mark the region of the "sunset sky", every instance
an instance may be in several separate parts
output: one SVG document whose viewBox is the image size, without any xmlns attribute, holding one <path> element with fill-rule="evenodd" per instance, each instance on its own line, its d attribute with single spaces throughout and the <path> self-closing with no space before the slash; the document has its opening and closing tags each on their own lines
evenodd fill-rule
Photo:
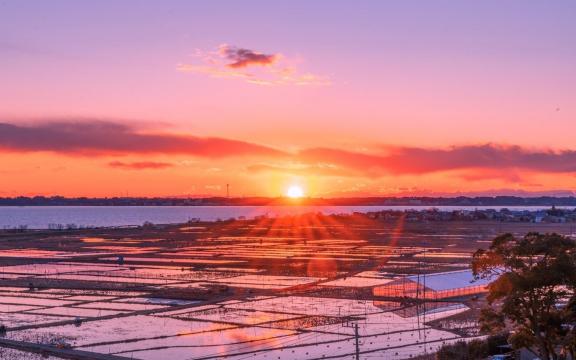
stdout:
<svg viewBox="0 0 576 360">
<path fill-rule="evenodd" d="M 538 1 L 525 0 L 447 1 L 337 1 L 333 0 L 249 1 L 120 1 L 2 0 L 0 4 L 0 196 L 37 195 L 94 196 L 184 196 L 225 195 L 228 182 L 233 196 L 280 196 L 292 185 L 301 186 L 310 197 L 475 194 L 567 194 L 576 188 L 576 3 L 572 0 Z"/>
</svg>

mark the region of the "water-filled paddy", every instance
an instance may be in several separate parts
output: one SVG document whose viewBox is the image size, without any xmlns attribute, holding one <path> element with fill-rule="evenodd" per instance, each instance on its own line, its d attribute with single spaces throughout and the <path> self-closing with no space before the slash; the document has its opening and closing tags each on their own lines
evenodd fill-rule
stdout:
<svg viewBox="0 0 576 360">
<path fill-rule="evenodd" d="M 478 304 L 467 297 L 417 305 L 421 299 L 391 298 L 375 295 L 374 289 L 406 277 L 468 268 L 471 252 L 496 233 L 494 224 L 402 224 L 402 234 L 397 222 L 311 215 L 305 218 L 266 219 L 139 228 L 81 230 L 70 233 L 63 231 L 0 234 L 0 323 L 7 327 L 6 338 L 45 344 L 62 342 L 76 349 L 143 359 L 251 359 L 280 359 L 350 358 L 355 351 L 354 324 L 358 325 L 361 354 L 367 358 L 405 359 L 435 351 L 442 344 L 478 335 L 474 311 Z M 506 231 L 520 231 L 509 224 L 498 224 Z M 565 231 L 561 223 L 544 230 Z"/>
</svg>

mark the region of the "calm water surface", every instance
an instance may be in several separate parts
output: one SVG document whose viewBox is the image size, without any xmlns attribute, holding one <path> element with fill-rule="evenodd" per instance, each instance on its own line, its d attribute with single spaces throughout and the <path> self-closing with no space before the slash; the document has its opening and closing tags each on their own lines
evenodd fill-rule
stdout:
<svg viewBox="0 0 576 360">
<path fill-rule="evenodd" d="M 273 216 L 278 215 L 299 214 L 309 212 L 321 212 L 325 214 L 363 212 L 394 209 L 398 210 L 413 209 L 418 210 L 429 209 L 429 206 L 134 206 L 118 207 L 96 206 L 62 206 L 16 207 L 0 206 L 0 228 L 25 225 L 37 229 L 48 228 L 49 224 L 74 224 L 80 226 L 113 226 L 140 225 L 147 221 L 160 224 L 185 222 L 192 218 L 198 218 L 202 220 L 210 220 L 236 218 L 243 216 L 247 218 L 263 215 Z M 437 208 L 441 210 L 472 209 L 499 209 L 499 207 L 485 207 L 446 206 Z M 512 206 L 508 209 L 529 210 L 543 209 L 548 207 L 516 207 Z"/>
</svg>

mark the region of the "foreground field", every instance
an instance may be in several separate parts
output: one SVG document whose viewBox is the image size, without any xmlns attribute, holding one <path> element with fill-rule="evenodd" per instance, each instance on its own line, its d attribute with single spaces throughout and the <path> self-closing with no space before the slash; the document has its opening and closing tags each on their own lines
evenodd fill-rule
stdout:
<svg viewBox="0 0 576 360">
<path fill-rule="evenodd" d="M 376 221 L 363 216 L 331 216 L 307 215 L 284 218 L 141 227 L 136 228 L 0 233 L 0 324 L 7 328 L 0 341 L 0 359 L 29 359 L 33 356 L 76 359 L 229 359 L 305 359 L 354 358 L 357 348 L 361 358 L 404 359 L 434 353 L 442 344 L 479 336 L 475 317 L 483 299 L 477 296 L 425 301 L 420 297 L 378 297 L 374 289 L 404 277 L 468 269 L 471 252 L 486 245 L 500 232 L 523 234 L 529 231 L 554 232 L 572 235 L 572 226 L 565 224 L 466 222 L 413 223 L 402 221 Z"/>
</svg>

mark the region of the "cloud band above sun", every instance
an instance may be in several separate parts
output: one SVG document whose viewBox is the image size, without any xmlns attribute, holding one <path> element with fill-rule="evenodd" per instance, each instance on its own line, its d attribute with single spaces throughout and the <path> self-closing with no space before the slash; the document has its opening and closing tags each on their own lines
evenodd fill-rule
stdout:
<svg viewBox="0 0 576 360">
<path fill-rule="evenodd" d="M 207 51 L 197 49 L 192 56 L 192 61 L 176 65 L 179 72 L 201 74 L 216 78 L 241 80 L 255 85 L 286 85 L 303 86 L 310 85 L 323 86 L 330 85 L 332 81 L 329 77 L 301 71 L 299 62 L 280 53 L 266 53 L 244 48 L 223 44 L 215 50 Z"/>
<path fill-rule="evenodd" d="M 176 134 L 159 131 L 142 132 L 130 125 L 109 120 L 69 121 L 47 121 L 26 124 L 0 123 L 0 153 L 16 153 L 47 152 L 72 156 L 93 156 L 106 157 L 129 156 L 137 158 L 130 162 L 111 161 L 107 165 L 114 168 L 135 170 L 150 169 L 169 169 L 179 165 L 166 161 L 153 161 L 147 156 L 187 156 L 212 159 L 243 157 L 244 166 L 250 173 L 271 172 L 301 175 L 356 177 L 371 178 L 390 175 L 418 175 L 442 172 L 467 171 L 459 176 L 466 181 L 476 181 L 488 178 L 500 178 L 518 181 L 520 172 L 529 172 L 555 174 L 576 174 L 576 150 L 541 150 L 491 144 L 455 146 L 445 148 L 381 147 L 371 152 L 352 151 L 334 148 L 309 148 L 291 152 L 264 145 L 244 141 L 215 137 L 200 137 L 187 134 Z"/>
</svg>

